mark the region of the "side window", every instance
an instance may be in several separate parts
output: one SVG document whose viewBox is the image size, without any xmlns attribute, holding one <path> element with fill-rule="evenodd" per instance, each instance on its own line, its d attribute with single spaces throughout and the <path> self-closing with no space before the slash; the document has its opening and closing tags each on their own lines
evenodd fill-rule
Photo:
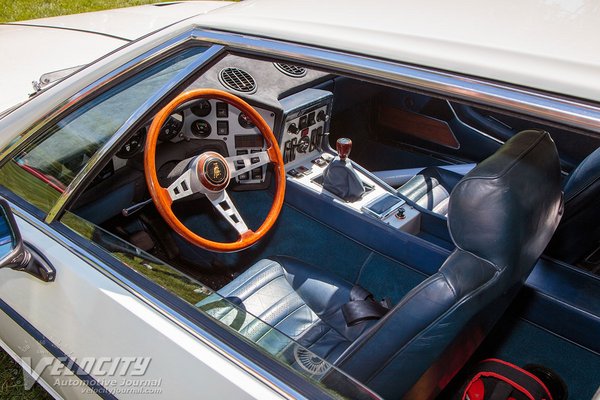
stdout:
<svg viewBox="0 0 600 400">
<path fill-rule="evenodd" d="M 50 127 L 46 132 L 0 169 L 0 184 L 31 203 L 45 212 L 49 211 L 62 193 L 92 156 L 150 96 L 164 85 L 179 71 L 184 68 L 200 54 L 205 51 L 207 47 L 194 47 L 180 52 L 154 65 L 113 87 Z"/>
<path fill-rule="evenodd" d="M 291 369 L 307 380 L 327 391 L 333 397 L 339 399 L 347 398 L 366 399 L 374 399 L 371 391 L 339 369 L 304 346 L 238 305 L 235 297 L 229 298 L 222 297 L 219 293 L 182 272 L 98 226 L 66 210 L 60 221 L 87 243 L 99 246 L 123 264 L 182 300 L 200 312 L 215 320 L 223 328 L 236 335 L 240 339 L 252 344 L 262 352 L 271 356 L 274 360 Z"/>
</svg>

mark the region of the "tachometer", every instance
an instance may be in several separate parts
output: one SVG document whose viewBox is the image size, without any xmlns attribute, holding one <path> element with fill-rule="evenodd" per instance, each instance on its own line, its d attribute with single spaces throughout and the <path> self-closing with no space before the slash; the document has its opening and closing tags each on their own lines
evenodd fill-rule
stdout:
<svg viewBox="0 0 600 400">
<path fill-rule="evenodd" d="M 146 128 L 141 128 L 117 151 L 116 156 L 123 159 L 127 159 L 131 158 L 140 152 L 144 144 L 146 132 Z"/>
<path fill-rule="evenodd" d="M 168 141 L 174 138 L 181 132 L 183 125 L 184 118 L 183 113 L 179 112 L 180 113 L 175 113 L 170 116 L 169 117 L 161 129 L 159 136 L 159 140 L 163 141 Z"/>
</svg>

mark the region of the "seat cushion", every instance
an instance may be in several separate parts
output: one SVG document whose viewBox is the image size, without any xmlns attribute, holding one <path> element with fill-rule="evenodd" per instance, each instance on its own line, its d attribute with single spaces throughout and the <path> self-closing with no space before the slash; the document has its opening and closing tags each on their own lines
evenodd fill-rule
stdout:
<svg viewBox="0 0 600 400">
<path fill-rule="evenodd" d="M 399 193 L 418 205 L 435 213 L 446 216 L 448 211 L 448 201 L 453 187 L 463 176 L 454 172 L 434 167 L 428 167 L 423 170 L 398 189 Z"/>
<path fill-rule="evenodd" d="M 369 322 L 347 328 L 340 306 L 348 302 L 352 284 L 329 273 L 295 259 L 284 257 L 278 257 L 271 259 L 262 259 L 220 290 L 196 305 L 210 315 L 233 328 L 274 355 L 278 355 L 286 351 L 294 343 L 287 339 L 292 339 L 319 356 L 328 360 L 334 360 L 366 329 L 373 324 Z"/>
</svg>

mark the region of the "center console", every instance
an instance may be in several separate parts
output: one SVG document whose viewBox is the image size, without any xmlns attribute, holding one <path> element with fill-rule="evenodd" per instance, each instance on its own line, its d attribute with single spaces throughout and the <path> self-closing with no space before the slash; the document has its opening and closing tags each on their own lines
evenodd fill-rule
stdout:
<svg viewBox="0 0 600 400">
<path fill-rule="evenodd" d="M 361 197 L 353 201 L 347 201 L 323 188 L 323 173 L 337 155 L 328 144 L 328 135 L 332 96 L 330 92 L 314 89 L 308 89 L 280 100 L 284 110 L 284 122 L 280 140 L 288 180 L 288 184 L 297 185 L 316 194 L 325 196 L 333 202 L 348 211 L 366 216 L 376 223 L 381 223 L 410 234 L 418 234 L 420 227 L 420 212 L 396 195 L 394 190 L 355 163 L 351 163 L 365 189 Z"/>
</svg>

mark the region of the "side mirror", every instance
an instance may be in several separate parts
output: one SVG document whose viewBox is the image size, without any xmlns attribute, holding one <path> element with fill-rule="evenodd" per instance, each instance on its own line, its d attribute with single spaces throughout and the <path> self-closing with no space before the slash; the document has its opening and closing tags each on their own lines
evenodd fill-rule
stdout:
<svg viewBox="0 0 600 400">
<path fill-rule="evenodd" d="M 6 200 L 0 198 L 0 268 L 11 268 L 15 270 L 26 272 L 46 282 L 54 281 L 56 275 L 56 271 L 40 252 L 31 246 L 25 244 L 22 239 L 12 211 Z"/>
</svg>

